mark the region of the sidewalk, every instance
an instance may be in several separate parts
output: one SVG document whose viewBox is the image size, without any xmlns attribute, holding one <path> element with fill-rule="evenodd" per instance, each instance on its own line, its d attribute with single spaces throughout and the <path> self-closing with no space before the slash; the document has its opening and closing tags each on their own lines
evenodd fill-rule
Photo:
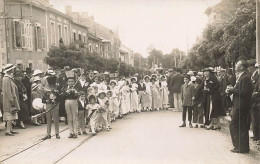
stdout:
<svg viewBox="0 0 260 164">
<path fill-rule="evenodd" d="M 35 126 L 29 125 L 25 126 L 28 128 L 24 129 L 13 129 L 18 132 L 20 133 L 14 136 L 5 136 L 5 130 L 4 123 L 1 123 L 0 126 L 0 148 L 1 146 L 0 153 L 0 161 L 13 155 L 14 154 L 19 152 L 37 143 L 42 142 L 41 138 L 46 135 L 47 127 L 46 129 L 46 124 L 39 126 Z M 60 123 L 60 131 L 63 131 L 67 129 L 67 125 L 64 124 L 66 123 Z M 54 130 L 54 126 L 52 126 L 52 135 L 56 134 L 55 133 Z M 52 137 L 52 139 L 57 139 L 54 137 Z"/>
<path fill-rule="evenodd" d="M 225 118 L 224 116 L 222 120 L 221 118 L 222 129 L 220 130 L 227 134 L 230 135 L 230 133 L 229 126 L 231 121 L 231 117 L 229 116 L 225 116 Z M 249 137 L 250 149 L 252 149 L 259 150 L 260 152 L 260 146 L 258 145 L 257 144 L 255 141 L 253 141 L 251 137 L 253 137 L 253 133 L 252 130 L 249 130 Z"/>
</svg>

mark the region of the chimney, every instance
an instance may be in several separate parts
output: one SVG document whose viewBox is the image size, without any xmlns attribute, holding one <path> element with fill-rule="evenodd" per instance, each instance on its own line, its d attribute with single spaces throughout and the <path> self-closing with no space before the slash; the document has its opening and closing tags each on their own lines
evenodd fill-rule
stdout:
<svg viewBox="0 0 260 164">
<path fill-rule="evenodd" d="M 72 6 L 69 5 L 65 7 L 65 12 L 67 15 L 71 15 L 72 11 Z"/>
</svg>

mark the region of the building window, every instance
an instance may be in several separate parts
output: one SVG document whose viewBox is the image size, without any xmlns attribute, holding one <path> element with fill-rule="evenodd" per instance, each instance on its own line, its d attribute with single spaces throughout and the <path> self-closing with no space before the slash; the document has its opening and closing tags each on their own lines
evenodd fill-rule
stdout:
<svg viewBox="0 0 260 164">
<path fill-rule="evenodd" d="M 63 40 L 62 35 L 62 29 L 61 31 L 62 28 L 60 24 L 58 24 L 58 37 L 59 41 Z"/>
<path fill-rule="evenodd" d="M 55 26 L 54 22 L 51 22 L 51 28 L 50 26 L 51 35 L 50 33 L 51 37 L 51 45 L 55 45 Z"/>
<path fill-rule="evenodd" d="M 73 40 L 76 41 L 76 32 L 73 32 Z"/>
<path fill-rule="evenodd" d="M 83 39 L 83 43 L 86 43 L 86 36 L 84 34 Z"/>
<path fill-rule="evenodd" d="M 64 26 L 64 44 L 68 44 L 68 27 L 66 26 Z"/>
<path fill-rule="evenodd" d="M 78 34 L 78 37 L 81 42 L 82 38 L 81 40 L 81 34 Z"/>
<path fill-rule="evenodd" d="M 89 47 L 89 52 L 92 52 L 92 47 L 90 42 Z"/>
<path fill-rule="evenodd" d="M 32 27 L 30 21 L 26 20 L 20 21 L 15 20 L 14 23 L 14 41 L 14 47 L 19 49 L 20 48 L 28 48 L 26 49 L 31 50 L 33 49 L 32 38 Z"/>
<path fill-rule="evenodd" d="M 40 26 L 36 26 L 35 29 L 35 49 L 38 50 L 42 49 L 42 30 Z"/>
<path fill-rule="evenodd" d="M 42 49 L 46 49 L 46 38 L 45 29 L 43 26 L 41 30 L 42 34 Z"/>
</svg>

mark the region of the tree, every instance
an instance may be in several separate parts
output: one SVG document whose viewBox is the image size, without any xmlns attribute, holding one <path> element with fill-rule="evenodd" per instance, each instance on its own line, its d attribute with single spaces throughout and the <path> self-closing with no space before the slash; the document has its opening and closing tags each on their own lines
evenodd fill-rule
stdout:
<svg viewBox="0 0 260 164">
<path fill-rule="evenodd" d="M 52 47 L 48 53 L 48 55 L 45 59 L 45 62 L 52 67 L 57 67 L 62 68 L 65 66 L 69 66 L 72 68 L 83 67 L 85 62 L 87 62 L 85 58 L 84 59 L 84 55 L 81 50 L 77 48 L 73 45 L 72 45 L 69 47 L 62 44 L 60 44 L 60 47 Z"/>
</svg>

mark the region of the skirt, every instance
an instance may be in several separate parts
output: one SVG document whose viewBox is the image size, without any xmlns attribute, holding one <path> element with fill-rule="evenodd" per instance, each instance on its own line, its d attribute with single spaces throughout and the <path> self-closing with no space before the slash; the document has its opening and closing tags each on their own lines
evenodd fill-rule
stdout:
<svg viewBox="0 0 260 164">
<path fill-rule="evenodd" d="M 19 119 L 18 118 L 18 114 L 16 113 L 13 114 L 13 113 L 8 112 L 4 112 L 3 117 L 3 121 L 11 121 Z"/>
</svg>

